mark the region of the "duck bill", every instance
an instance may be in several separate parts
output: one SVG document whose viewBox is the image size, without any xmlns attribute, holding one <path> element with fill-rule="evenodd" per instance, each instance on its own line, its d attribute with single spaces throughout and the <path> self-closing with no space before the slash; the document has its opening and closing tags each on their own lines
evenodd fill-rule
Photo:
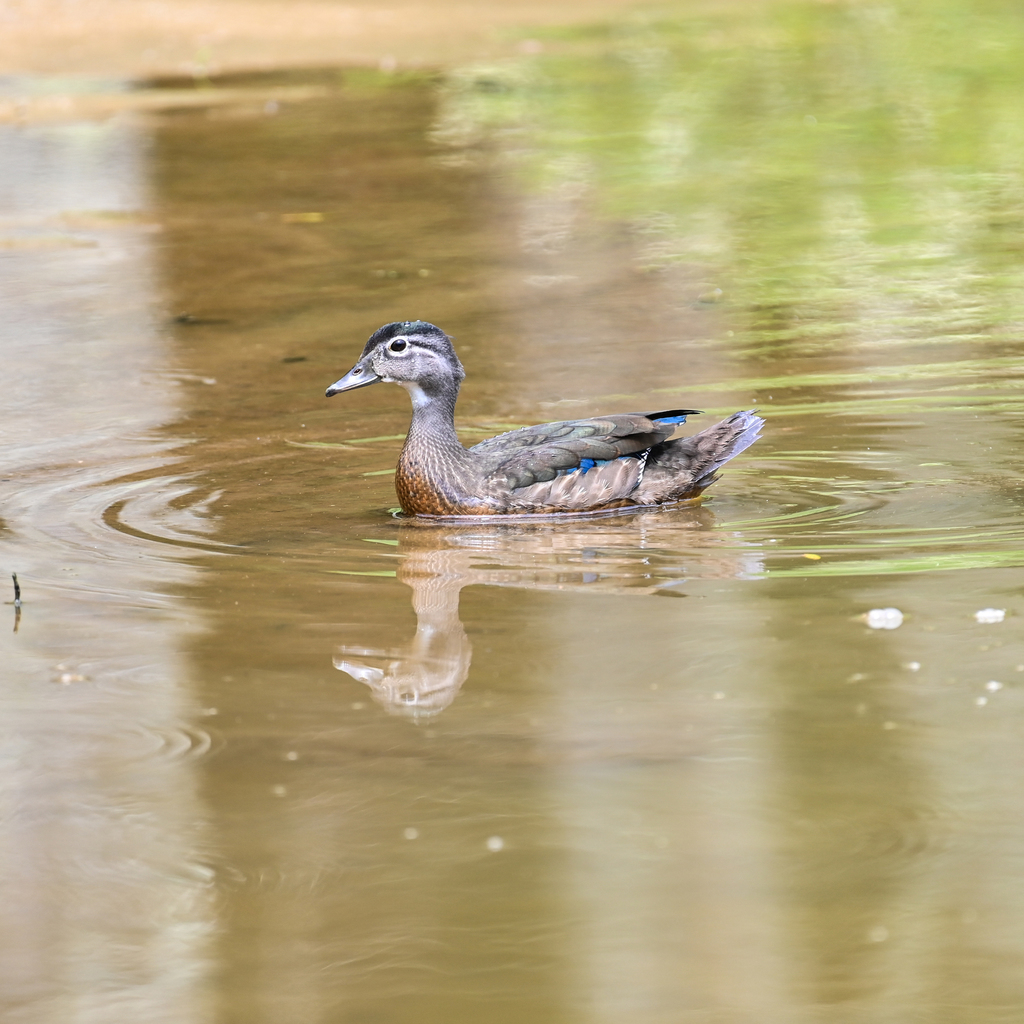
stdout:
<svg viewBox="0 0 1024 1024">
<path fill-rule="evenodd" d="M 326 398 L 340 393 L 353 390 L 380 382 L 383 378 L 378 375 L 367 365 L 358 364 L 344 376 L 329 387 L 326 391 Z"/>
</svg>

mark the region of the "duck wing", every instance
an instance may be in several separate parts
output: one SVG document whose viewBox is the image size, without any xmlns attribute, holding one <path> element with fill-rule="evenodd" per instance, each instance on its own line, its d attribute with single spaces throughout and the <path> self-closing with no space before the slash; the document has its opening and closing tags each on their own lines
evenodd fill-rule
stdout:
<svg viewBox="0 0 1024 1024">
<path fill-rule="evenodd" d="M 669 437 L 679 423 L 696 410 L 670 410 L 656 413 L 629 413 L 578 420 L 560 421 L 515 430 L 481 442 L 470 449 L 483 462 L 485 482 L 511 492 L 553 481 L 568 474 L 589 475 L 591 471 L 599 471 L 598 476 L 617 480 L 613 490 L 621 490 L 631 478 L 635 488 L 641 466 L 638 457 Z M 605 470 L 606 465 L 624 459 L 638 465 L 614 467 L 611 471 Z M 603 492 L 608 488 L 596 487 Z"/>
</svg>

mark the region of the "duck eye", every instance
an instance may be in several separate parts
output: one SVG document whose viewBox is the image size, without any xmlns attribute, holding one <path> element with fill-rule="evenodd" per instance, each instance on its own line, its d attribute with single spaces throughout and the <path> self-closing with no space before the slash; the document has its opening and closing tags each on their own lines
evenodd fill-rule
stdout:
<svg viewBox="0 0 1024 1024">
<path fill-rule="evenodd" d="M 395 352 L 401 352 L 405 350 L 407 346 L 407 342 L 402 339 L 397 339 L 388 346 L 390 351 Z"/>
</svg>

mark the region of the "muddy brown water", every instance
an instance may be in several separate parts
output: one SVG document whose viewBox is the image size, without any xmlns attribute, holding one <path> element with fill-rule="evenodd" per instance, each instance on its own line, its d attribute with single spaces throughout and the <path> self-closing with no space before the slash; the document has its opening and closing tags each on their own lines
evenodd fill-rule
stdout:
<svg viewBox="0 0 1024 1024">
<path fill-rule="evenodd" d="M 585 1023 L 1015 1021 L 1023 1010 L 1020 787 L 1024 678 L 1020 472 L 1022 121 L 1006 47 L 1022 33 L 1017 14 L 949 4 L 925 43 L 913 9 L 768 6 L 757 16 L 631 22 L 581 36 L 578 47 L 442 76 L 332 72 L 231 79 L 232 100 L 147 116 L 1 127 L 4 411 L 0 565 L 20 578 L 25 603 L 3 635 L 0 987 L 7 1020 Z M 608 411 L 693 405 L 713 416 L 757 406 L 769 422 L 763 440 L 728 468 L 703 505 L 589 520 L 493 524 L 408 522 L 394 516 L 391 474 L 409 415 L 405 393 L 385 386 L 323 399 L 380 323 L 417 316 L 452 333 L 468 373 L 458 416 L 467 443 L 516 424 Z M 278 85 L 307 89 L 301 102 L 266 100 Z"/>
</svg>

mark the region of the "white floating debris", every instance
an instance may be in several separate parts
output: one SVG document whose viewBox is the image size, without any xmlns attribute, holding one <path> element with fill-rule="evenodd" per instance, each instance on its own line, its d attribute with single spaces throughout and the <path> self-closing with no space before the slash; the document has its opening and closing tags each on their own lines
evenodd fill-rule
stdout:
<svg viewBox="0 0 1024 1024">
<path fill-rule="evenodd" d="M 413 827 L 404 828 L 403 835 L 406 840 L 414 840 L 419 837 L 419 833 L 417 829 Z"/>
<path fill-rule="evenodd" d="M 999 681 L 991 680 L 984 685 L 987 691 L 993 692 L 997 692 L 1003 688 L 1003 684 Z"/>
<path fill-rule="evenodd" d="M 985 608 L 975 612 L 974 616 L 977 622 L 987 624 L 1003 622 L 1006 614 L 1006 609 L 989 608 Z"/>
<path fill-rule="evenodd" d="M 285 759 L 289 761 L 297 761 L 299 756 L 297 751 L 288 751 L 285 755 Z"/>
<path fill-rule="evenodd" d="M 906 664 L 906 668 L 911 671 L 915 672 L 919 671 L 921 667 L 921 663 L 916 661 L 912 661 Z"/>
<path fill-rule="evenodd" d="M 487 839 L 485 844 L 487 849 L 492 852 L 497 852 L 502 850 L 505 844 L 503 838 L 499 836 L 492 836 Z"/>
<path fill-rule="evenodd" d="M 726 695 L 724 692 L 718 691 L 713 694 L 713 699 L 718 700 L 725 699 Z"/>
<path fill-rule="evenodd" d="M 903 622 L 903 614 L 898 608 L 891 608 L 873 609 L 868 612 L 866 617 L 867 625 L 873 629 L 897 629 Z"/>
<path fill-rule="evenodd" d="M 869 929 L 868 936 L 869 941 L 876 943 L 885 942 L 889 937 L 889 930 L 885 927 L 880 925 Z"/>
<path fill-rule="evenodd" d="M 275 796 L 282 797 L 286 795 L 287 791 L 286 787 L 282 785 L 276 785 L 272 787 L 271 791 Z"/>
<path fill-rule="evenodd" d="M 977 698 L 975 702 L 977 706 L 983 706 L 987 705 L 988 701 L 987 697 L 982 696 Z"/>
</svg>

